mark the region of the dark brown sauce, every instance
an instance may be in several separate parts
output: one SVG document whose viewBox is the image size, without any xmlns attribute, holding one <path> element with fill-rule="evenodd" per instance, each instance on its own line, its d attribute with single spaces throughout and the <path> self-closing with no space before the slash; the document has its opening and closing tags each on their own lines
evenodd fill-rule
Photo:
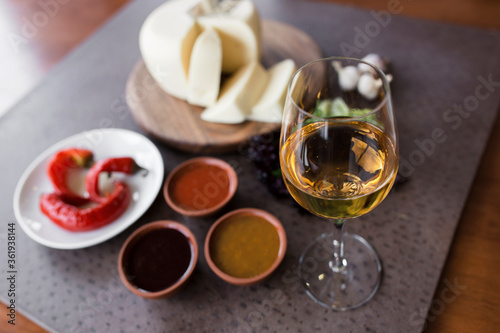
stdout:
<svg viewBox="0 0 500 333">
<path fill-rule="evenodd" d="M 182 233 L 174 229 L 158 229 L 150 232 L 137 241 L 131 250 L 125 268 L 126 274 L 129 281 L 141 289 L 152 292 L 163 290 L 173 285 L 182 277 L 189 267 L 192 258 L 191 247 L 187 237 Z"/>
</svg>

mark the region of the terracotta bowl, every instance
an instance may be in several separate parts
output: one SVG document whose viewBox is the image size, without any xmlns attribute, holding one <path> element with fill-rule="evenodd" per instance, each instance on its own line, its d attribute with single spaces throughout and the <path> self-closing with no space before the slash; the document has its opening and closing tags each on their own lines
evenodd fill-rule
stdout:
<svg viewBox="0 0 500 333">
<path fill-rule="evenodd" d="M 134 294 L 144 298 L 153 299 L 162 299 L 173 295 L 183 287 L 193 272 L 195 268 L 198 259 L 199 253 L 198 245 L 195 237 L 191 231 L 185 226 L 177 222 L 171 221 L 155 221 L 142 226 L 131 234 L 127 239 L 123 245 L 120 252 L 118 262 L 118 269 L 120 277 L 125 286 Z M 146 234 L 159 229 L 174 229 L 182 233 L 187 239 L 190 244 L 191 252 L 191 261 L 186 271 L 178 281 L 169 287 L 163 290 L 152 292 L 150 292 L 140 289 L 129 280 L 125 271 L 125 266 L 131 250 L 138 240 L 145 236 Z"/>
<path fill-rule="evenodd" d="M 206 238 L 204 248 L 205 257 L 209 266 L 215 274 L 227 282 L 235 285 L 246 286 L 256 284 L 268 278 L 271 274 L 279 265 L 283 259 L 287 248 L 287 238 L 284 228 L 279 220 L 273 215 L 263 210 L 252 208 L 244 208 L 229 212 L 217 220 L 211 227 Z M 244 216 L 253 215 L 263 218 L 274 226 L 279 236 L 279 245 L 278 254 L 272 265 L 264 272 L 256 276 L 249 278 L 241 278 L 232 276 L 224 272 L 216 265 L 212 259 L 210 251 L 210 245 L 212 240 L 212 236 L 215 230 L 223 223 L 229 219 L 239 215 Z"/>
<path fill-rule="evenodd" d="M 179 165 L 169 173 L 164 185 L 163 191 L 165 199 L 169 206 L 178 213 L 186 216 L 199 217 L 211 215 L 215 213 L 225 206 L 235 194 L 238 184 L 238 179 L 235 171 L 229 164 L 222 160 L 210 157 L 200 157 L 185 161 Z M 199 166 L 215 166 L 227 175 L 229 182 L 229 191 L 217 204 L 206 208 L 202 206 L 199 208 L 188 209 L 181 205 L 174 197 L 173 193 L 176 186 L 179 186 L 178 181 L 181 176 L 193 168 Z M 204 185 L 204 188 L 193 194 L 192 200 L 198 199 L 203 200 L 212 195 L 214 191 L 220 190 L 221 186 L 220 181 L 214 178 Z"/>
</svg>

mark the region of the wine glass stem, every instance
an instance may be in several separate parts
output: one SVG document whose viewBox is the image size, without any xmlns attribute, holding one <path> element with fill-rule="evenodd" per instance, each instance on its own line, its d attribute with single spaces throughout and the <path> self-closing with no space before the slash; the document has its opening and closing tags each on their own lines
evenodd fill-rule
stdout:
<svg viewBox="0 0 500 333">
<path fill-rule="evenodd" d="M 346 267 L 347 263 L 344 257 L 344 243 L 343 238 L 344 226 L 345 224 L 343 220 L 334 220 L 333 241 L 333 259 L 330 263 L 330 268 L 335 272 L 339 272 L 343 271 Z"/>
</svg>

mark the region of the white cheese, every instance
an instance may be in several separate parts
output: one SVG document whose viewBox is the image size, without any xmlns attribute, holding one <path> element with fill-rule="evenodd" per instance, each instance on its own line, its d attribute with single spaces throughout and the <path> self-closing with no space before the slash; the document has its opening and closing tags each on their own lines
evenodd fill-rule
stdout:
<svg viewBox="0 0 500 333">
<path fill-rule="evenodd" d="M 141 29 L 139 40 L 140 48 L 143 59 L 150 73 L 164 91 L 178 98 L 186 99 L 187 95 L 187 78 L 191 52 L 196 39 L 201 30 L 194 18 L 187 14 L 188 10 L 197 4 L 200 0 L 174 0 L 166 3 L 157 8 L 148 16 Z"/>
<path fill-rule="evenodd" d="M 250 112 L 251 108 L 260 97 L 267 83 L 268 75 L 265 69 L 258 62 L 253 61 L 240 69 L 230 77 L 226 83 L 222 87 L 219 99 L 216 104 L 208 108 L 201 114 L 201 118 L 206 121 L 231 124 L 240 123 L 244 121 Z"/>
<path fill-rule="evenodd" d="M 220 86 L 222 59 L 222 47 L 220 38 L 215 30 L 209 28 L 199 35 L 194 45 L 191 55 L 188 79 L 188 86 L 187 99 L 188 103 L 205 107 L 213 105 L 216 101 L 219 93 Z"/>
<path fill-rule="evenodd" d="M 262 95 L 254 106 L 252 107 L 250 115 L 248 117 L 249 120 L 264 122 L 281 122 L 282 118 L 282 114 L 288 83 L 296 68 L 294 61 L 290 59 L 286 59 L 277 64 L 276 64 L 269 69 L 269 80 Z"/>
<path fill-rule="evenodd" d="M 213 70 L 199 69 L 210 61 L 201 59 L 203 52 L 207 55 L 217 48 L 213 41 L 201 42 L 193 54 L 193 47 L 199 35 L 205 30 L 214 29 L 219 37 L 222 50 L 222 57 L 221 72 L 232 74 L 245 65 L 253 61 L 259 61 L 261 49 L 260 19 L 256 8 L 251 0 L 241 0 L 228 13 L 214 13 L 195 17 L 189 13 L 193 8 L 199 4 L 201 0 L 171 0 L 157 8 L 148 16 L 141 29 L 139 40 L 141 53 L 147 68 L 153 77 L 164 91 L 175 97 L 186 100 L 194 104 L 203 106 L 213 104 L 214 87 L 201 87 L 195 84 L 196 78 L 213 77 Z M 191 59 L 194 64 L 194 68 L 190 69 Z M 206 93 L 202 93 L 199 89 L 206 89 Z M 209 50 L 201 52 L 197 49 L 204 49 Z"/>
<path fill-rule="evenodd" d="M 214 28 L 218 33 L 222 40 L 223 60 L 222 71 L 225 73 L 232 73 L 251 61 L 256 61 L 260 60 L 261 46 L 260 20 L 258 12 L 253 2 L 249 0 L 241 0 L 231 11 L 224 15 L 218 14 L 200 16 L 198 19 L 199 24 L 204 28 Z"/>
</svg>

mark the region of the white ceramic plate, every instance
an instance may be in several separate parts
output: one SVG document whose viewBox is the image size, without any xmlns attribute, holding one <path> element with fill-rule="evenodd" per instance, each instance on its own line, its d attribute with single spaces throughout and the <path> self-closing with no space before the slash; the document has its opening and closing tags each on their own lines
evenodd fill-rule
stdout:
<svg viewBox="0 0 500 333">
<path fill-rule="evenodd" d="M 16 218 L 19 224 L 29 237 L 41 244 L 50 247 L 60 249 L 75 249 L 87 247 L 103 242 L 115 236 L 132 224 L 148 209 L 155 199 L 162 185 L 164 173 L 163 161 L 160 153 L 156 146 L 144 136 L 132 131 L 120 129 L 97 129 L 74 135 L 55 144 L 41 154 L 30 164 L 21 177 L 15 190 L 13 206 Z M 96 230 L 84 232 L 70 232 L 58 226 L 42 213 L 39 208 L 39 198 L 42 193 L 53 192 L 53 187 L 46 173 L 46 167 L 49 159 L 55 152 L 68 147 L 78 147 L 92 150 L 96 161 L 107 157 L 130 156 L 141 166 L 149 171 L 147 175 L 138 174 L 131 176 L 122 175 L 116 176 L 128 184 L 132 192 L 132 199 L 128 208 L 118 219 L 103 227 Z"/>
</svg>

